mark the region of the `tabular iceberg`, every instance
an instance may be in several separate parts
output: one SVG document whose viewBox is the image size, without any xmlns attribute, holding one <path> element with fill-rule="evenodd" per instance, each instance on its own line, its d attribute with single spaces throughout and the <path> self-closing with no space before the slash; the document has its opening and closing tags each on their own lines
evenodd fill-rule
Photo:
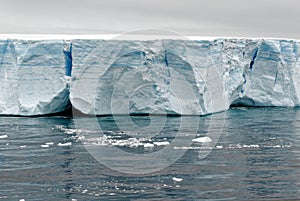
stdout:
<svg viewBox="0 0 300 201">
<path fill-rule="evenodd" d="M 73 79 L 71 87 L 70 99 L 74 107 L 87 114 L 95 114 L 100 115 L 111 114 L 144 113 L 202 115 L 226 110 L 232 105 L 261 106 L 295 106 L 299 105 L 300 76 L 299 43 L 293 40 L 261 39 L 216 39 L 212 40 L 154 40 L 150 41 L 108 40 L 73 40 Z"/>
<path fill-rule="evenodd" d="M 65 75 L 65 58 L 63 50 L 64 44 L 64 40 L 12 40 L 8 39 L 0 41 L 0 78 L 1 82 L 0 89 L 0 114 L 9 115 L 22 115 L 26 116 L 50 114 L 60 112 L 65 110 L 69 102 L 68 95 L 69 91 L 64 77 Z"/>
<path fill-rule="evenodd" d="M 299 106 L 300 90 L 300 79 L 299 42 L 295 40 L 279 39 L 247 39 L 239 38 L 199 39 L 184 40 L 180 39 L 126 40 L 79 39 L 64 40 L 68 37 L 56 39 L 14 39 L 0 40 L 0 114 L 11 115 L 22 115 L 26 116 L 48 114 L 65 111 L 71 102 L 73 107 L 85 114 L 105 115 L 110 114 L 144 114 L 148 113 L 157 114 L 173 114 L 202 115 L 227 110 L 232 105 L 259 106 Z"/>
</svg>

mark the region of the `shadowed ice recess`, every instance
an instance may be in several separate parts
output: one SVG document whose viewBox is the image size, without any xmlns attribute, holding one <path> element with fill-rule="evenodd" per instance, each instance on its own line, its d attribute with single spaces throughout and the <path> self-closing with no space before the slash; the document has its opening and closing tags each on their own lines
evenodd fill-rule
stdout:
<svg viewBox="0 0 300 201">
<path fill-rule="evenodd" d="M 256 106 L 299 106 L 300 90 L 300 81 L 299 41 L 286 39 L 256 39 L 234 38 L 192 38 L 186 40 L 169 38 L 148 40 L 116 40 L 103 37 L 89 38 L 54 36 L 46 38 L 7 35 L 0 37 L 0 106 L 0 115 L 17 115 L 28 116 L 52 114 L 65 111 L 71 106 L 82 113 L 91 115 L 132 114 L 162 114 L 203 115 L 228 110 L 231 105 Z"/>
</svg>

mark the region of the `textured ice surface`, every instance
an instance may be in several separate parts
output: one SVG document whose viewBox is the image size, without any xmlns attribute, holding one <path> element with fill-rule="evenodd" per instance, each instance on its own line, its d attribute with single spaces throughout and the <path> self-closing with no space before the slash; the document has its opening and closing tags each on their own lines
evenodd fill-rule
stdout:
<svg viewBox="0 0 300 201">
<path fill-rule="evenodd" d="M 0 87 L 0 114 L 11 115 L 40 115 L 54 113 L 64 111 L 68 104 L 68 91 L 66 83 L 64 79 L 65 72 L 64 65 L 63 41 L 61 40 L 36 41 L 30 40 L 0 40 L 0 78 L 1 82 Z"/>
<path fill-rule="evenodd" d="M 73 106 L 84 113 L 101 115 L 110 114 L 123 114 L 132 113 L 139 114 L 143 113 L 168 114 L 204 114 L 221 111 L 229 107 L 225 100 L 222 77 L 218 70 L 222 71 L 222 44 L 218 42 L 179 40 L 126 41 L 106 40 L 72 40 L 73 50 L 72 52 L 73 60 L 72 82 L 71 87 L 70 98 Z"/>
<path fill-rule="evenodd" d="M 300 84 L 299 42 L 291 40 L 267 39 L 217 39 L 215 40 L 173 40 L 131 41 L 95 40 L 73 40 L 73 78 L 70 98 L 74 107 L 85 113 L 102 115 L 107 114 L 145 113 L 174 114 L 206 114 L 226 110 L 233 104 L 252 106 L 299 106 Z"/>
<path fill-rule="evenodd" d="M 84 113 L 101 115 L 110 114 L 125 114 L 129 113 L 142 114 L 146 113 L 163 114 L 188 114 L 201 115 L 226 110 L 232 105 L 261 106 L 298 106 L 300 94 L 300 79 L 299 42 L 295 40 L 281 39 L 247 39 L 237 38 L 203 39 L 191 37 L 191 40 L 169 39 L 141 40 L 115 40 L 81 37 L 60 37 L 56 40 L 54 36 L 50 38 L 38 38 L 32 37 L 20 39 L 0 39 L 0 114 L 17 115 L 34 115 L 47 114 L 64 111 L 68 105 L 69 99 L 74 107 Z M 70 96 L 68 85 L 70 81 Z M 67 78 L 71 75 L 72 79 Z"/>
</svg>

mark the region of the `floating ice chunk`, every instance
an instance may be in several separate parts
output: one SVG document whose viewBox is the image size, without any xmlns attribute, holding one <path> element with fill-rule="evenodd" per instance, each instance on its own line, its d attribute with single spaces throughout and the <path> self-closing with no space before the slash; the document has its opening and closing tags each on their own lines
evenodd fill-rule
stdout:
<svg viewBox="0 0 300 201">
<path fill-rule="evenodd" d="M 54 145 L 54 142 L 46 142 L 48 143 L 44 143 L 47 145 Z"/>
<path fill-rule="evenodd" d="M 272 147 L 274 148 L 281 148 L 283 146 L 279 145 L 275 145 L 275 146 Z"/>
<path fill-rule="evenodd" d="M 181 178 L 173 177 L 172 180 L 176 182 L 180 182 L 183 181 L 183 178 Z"/>
<path fill-rule="evenodd" d="M 144 143 L 144 148 L 153 148 L 154 146 L 154 145 L 150 143 L 146 143 L 145 145 Z"/>
<path fill-rule="evenodd" d="M 218 149 L 222 149 L 224 147 L 221 145 L 217 145 L 216 148 Z"/>
<path fill-rule="evenodd" d="M 71 135 L 76 133 L 78 131 L 75 129 L 65 129 L 64 132 L 66 134 Z"/>
<path fill-rule="evenodd" d="M 26 148 L 26 145 L 21 145 L 20 148 Z"/>
<path fill-rule="evenodd" d="M 209 137 L 199 137 L 201 138 L 196 138 L 192 140 L 192 142 L 201 143 L 207 143 L 212 142 L 212 139 Z"/>
<path fill-rule="evenodd" d="M 162 142 L 154 142 L 153 144 L 157 146 L 166 146 L 170 144 L 168 141 L 164 141 Z"/>
<path fill-rule="evenodd" d="M 63 146 L 61 147 L 67 146 L 71 146 L 72 144 L 72 142 L 68 142 L 66 143 L 58 143 L 58 146 Z"/>
<path fill-rule="evenodd" d="M 0 135 L 0 139 L 3 139 L 8 138 L 8 135 Z"/>
<path fill-rule="evenodd" d="M 42 148 L 48 148 L 50 146 L 46 144 L 45 145 L 41 145 Z"/>
<path fill-rule="evenodd" d="M 243 148 L 259 148 L 259 145 L 243 145 Z"/>
</svg>

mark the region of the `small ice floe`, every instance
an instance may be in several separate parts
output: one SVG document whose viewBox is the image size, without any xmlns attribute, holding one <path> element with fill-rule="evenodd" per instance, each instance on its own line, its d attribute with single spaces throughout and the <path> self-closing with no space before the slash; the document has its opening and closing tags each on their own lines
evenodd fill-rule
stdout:
<svg viewBox="0 0 300 201">
<path fill-rule="evenodd" d="M 259 148 L 259 145 L 248 145 L 244 144 L 243 147 L 244 148 Z"/>
<path fill-rule="evenodd" d="M 273 146 L 273 148 L 282 148 L 282 146 L 280 145 L 277 145 Z"/>
<path fill-rule="evenodd" d="M 216 148 L 218 149 L 222 149 L 224 147 L 221 145 L 217 145 Z"/>
<path fill-rule="evenodd" d="M 21 199 L 18 201 L 25 201 L 25 199 Z"/>
<path fill-rule="evenodd" d="M 46 142 L 45 145 L 54 145 L 54 142 Z"/>
<path fill-rule="evenodd" d="M 0 135 L 0 139 L 3 139 L 8 138 L 8 135 Z"/>
<path fill-rule="evenodd" d="M 176 182 L 182 182 L 183 180 L 183 178 L 181 178 L 173 177 L 172 180 Z"/>
<path fill-rule="evenodd" d="M 199 143 L 207 143 L 212 142 L 212 139 L 209 137 L 199 137 L 201 138 L 196 138 L 192 140 L 192 142 Z"/>
<path fill-rule="evenodd" d="M 168 146 L 170 143 L 168 141 L 164 141 L 162 142 L 154 142 L 153 144 L 157 146 Z"/>
<path fill-rule="evenodd" d="M 65 143 L 58 143 L 57 145 L 62 147 L 67 146 L 71 146 L 72 144 L 72 142 L 69 142 Z"/>
<path fill-rule="evenodd" d="M 20 148 L 26 148 L 26 145 L 21 145 Z"/>
<path fill-rule="evenodd" d="M 146 143 L 145 145 L 144 143 L 144 148 L 150 149 L 154 147 L 154 145 L 150 143 Z"/>
<path fill-rule="evenodd" d="M 46 144 L 45 144 L 40 146 L 43 148 L 48 148 L 50 146 Z"/>
<path fill-rule="evenodd" d="M 70 135 L 75 134 L 77 130 L 75 129 L 66 129 L 65 128 L 64 133 Z"/>
</svg>

